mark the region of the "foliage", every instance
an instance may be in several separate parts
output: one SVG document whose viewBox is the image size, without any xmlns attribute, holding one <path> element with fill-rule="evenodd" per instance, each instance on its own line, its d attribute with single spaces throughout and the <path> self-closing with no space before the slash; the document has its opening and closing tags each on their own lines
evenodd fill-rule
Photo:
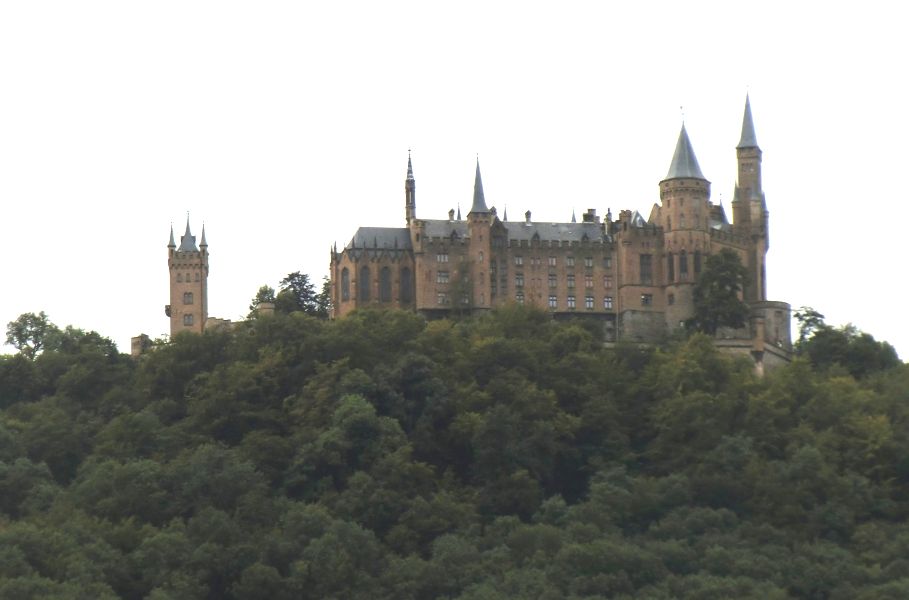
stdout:
<svg viewBox="0 0 909 600">
<path fill-rule="evenodd" d="M 713 336 L 720 327 L 742 328 L 746 323 L 749 312 L 747 304 L 741 298 L 747 278 L 747 270 L 742 264 L 738 254 L 728 249 L 723 249 L 719 253 L 708 256 L 703 269 L 699 276 L 693 290 L 694 315 L 687 323 L 688 327 Z"/>
<path fill-rule="evenodd" d="M 56 336 L 59 332 L 58 328 L 50 322 L 46 314 L 42 311 L 37 314 L 27 313 L 21 315 L 15 320 L 8 323 L 7 328 L 6 343 L 12 345 L 24 356 L 32 360 L 45 348 L 53 345 Z"/>
<path fill-rule="evenodd" d="M 29 353 L 0 357 L 0 598 L 305 598 L 542 598 L 898 598 L 907 595 L 909 486 L 909 368 L 860 331 L 830 328 L 815 319 L 799 345 L 800 358 L 760 380 L 748 360 L 719 353 L 708 336 L 695 335 L 662 348 L 604 347 L 599 332 L 519 305 L 480 316 L 428 322 L 410 312 L 364 310 L 333 322 L 296 310 L 245 322 L 234 330 L 180 335 L 133 361 L 96 333 L 67 327 Z"/>
</svg>

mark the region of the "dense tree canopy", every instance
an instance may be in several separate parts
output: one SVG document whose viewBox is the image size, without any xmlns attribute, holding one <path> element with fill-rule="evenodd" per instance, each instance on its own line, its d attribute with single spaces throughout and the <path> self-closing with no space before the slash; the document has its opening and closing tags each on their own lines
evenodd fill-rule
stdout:
<svg viewBox="0 0 909 600">
<path fill-rule="evenodd" d="M 720 354 L 707 336 L 696 335 L 663 348 L 605 347 L 597 331 L 579 322 L 554 322 L 546 313 L 515 306 L 478 317 L 428 322 L 409 312 L 365 310 L 331 322 L 298 310 L 240 324 L 236 330 L 178 335 L 134 361 L 96 333 L 66 327 L 52 347 L 0 357 L 0 598 L 252 599 L 341 598 L 431 599 L 905 598 L 908 592 L 909 497 L 909 367 L 896 360 L 867 360 L 868 352 L 842 352 L 829 365 L 804 346 L 801 358 L 760 380 L 748 359 Z M 804 344 L 815 344 L 825 325 L 806 335 Z M 845 345 L 864 347 L 856 331 Z"/>
<path fill-rule="evenodd" d="M 741 328 L 746 324 L 749 312 L 748 305 L 741 299 L 747 277 L 747 270 L 742 264 L 739 255 L 734 251 L 725 248 L 718 253 L 708 256 L 703 269 L 696 281 L 693 292 L 694 315 L 688 322 L 689 327 L 713 336 L 720 327 Z"/>
</svg>

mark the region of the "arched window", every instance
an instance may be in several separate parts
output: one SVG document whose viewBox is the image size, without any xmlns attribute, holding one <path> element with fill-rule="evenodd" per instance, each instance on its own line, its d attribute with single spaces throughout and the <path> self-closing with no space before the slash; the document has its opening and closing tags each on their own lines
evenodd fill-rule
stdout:
<svg viewBox="0 0 909 600">
<path fill-rule="evenodd" d="M 680 277 L 683 281 L 688 278 L 688 268 L 687 255 L 685 250 L 682 250 L 679 257 L 679 270 Z"/>
<path fill-rule="evenodd" d="M 350 301 L 350 274 L 348 268 L 342 268 L 341 277 L 341 301 Z"/>
<path fill-rule="evenodd" d="M 360 268 L 358 281 L 357 282 L 359 298 L 362 301 L 369 301 L 370 297 L 370 270 L 368 266 L 364 266 Z"/>
<path fill-rule="evenodd" d="M 381 267 L 379 281 L 379 298 L 380 302 L 391 302 L 392 296 L 391 269 L 387 267 Z"/>
<path fill-rule="evenodd" d="M 675 279 L 675 272 L 674 255 L 670 252 L 667 256 L 667 272 L 668 282 L 672 283 Z"/>
<path fill-rule="evenodd" d="M 404 266 L 400 271 L 399 293 L 400 301 L 403 303 L 408 303 L 412 301 L 412 295 L 411 270 Z"/>
<path fill-rule="evenodd" d="M 184 292 L 183 297 L 183 304 L 186 305 L 192 305 L 194 302 L 193 293 L 191 292 Z"/>
</svg>

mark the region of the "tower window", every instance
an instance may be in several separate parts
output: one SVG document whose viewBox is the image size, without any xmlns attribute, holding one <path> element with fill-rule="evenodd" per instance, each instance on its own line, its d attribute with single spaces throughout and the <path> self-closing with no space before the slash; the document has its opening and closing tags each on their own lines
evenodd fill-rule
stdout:
<svg viewBox="0 0 909 600">
<path fill-rule="evenodd" d="M 696 276 L 701 272 L 702 262 L 702 256 L 700 251 L 695 251 L 694 256 L 694 272 Z"/>
<path fill-rule="evenodd" d="M 688 278 L 688 267 L 687 254 L 684 250 L 680 252 L 679 261 L 679 269 L 680 279 L 685 280 Z"/>
<path fill-rule="evenodd" d="M 183 295 L 183 304 L 186 305 L 192 305 L 194 302 L 193 293 L 191 292 L 185 292 Z"/>
<path fill-rule="evenodd" d="M 177 282 L 182 282 L 183 280 L 182 273 L 178 273 L 177 276 Z"/>
<path fill-rule="evenodd" d="M 674 256 L 671 252 L 667 254 L 667 278 L 670 283 L 674 282 L 675 278 L 675 271 Z"/>
<path fill-rule="evenodd" d="M 437 283 L 441 284 L 445 284 L 449 283 L 449 271 L 437 271 Z"/>
<path fill-rule="evenodd" d="M 194 315 L 192 314 L 184 314 L 183 317 L 183 322 L 184 326 L 192 326 L 194 322 Z"/>
<path fill-rule="evenodd" d="M 194 279 L 197 282 L 201 281 L 200 280 L 200 273 L 196 271 Z"/>
<path fill-rule="evenodd" d="M 341 301 L 349 301 L 350 297 L 350 274 L 348 268 L 345 267 L 341 273 Z"/>
<path fill-rule="evenodd" d="M 652 255 L 648 254 L 640 254 L 640 280 L 642 284 L 652 284 Z"/>
<path fill-rule="evenodd" d="M 604 309 L 611 310 L 613 307 L 613 297 L 611 296 L 605 296 L 604 299 Z"/>
</svg>

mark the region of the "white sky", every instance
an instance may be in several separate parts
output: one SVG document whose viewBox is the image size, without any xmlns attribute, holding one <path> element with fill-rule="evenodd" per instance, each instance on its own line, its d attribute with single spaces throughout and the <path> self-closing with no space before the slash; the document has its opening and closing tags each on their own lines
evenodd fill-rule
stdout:
<svg viewBox="0 0 909 600">
<path fill-rule="evenodd" d="M 189 210 L 195 235 L 205 221 L 211 255 L 210 316 L 236 319 L 244 315 L 258 287 L 301 269 L 319 282 L 327 272 L 331 243 L 345 244 L 358 225 L 403 226 L 403 188 L 408 147 L 413 149 L 418 216 L 443 219 L 451 207 L 469 208 L 476 155 L 480 157 L 487 201 L 517 220 L 529 208 L 535 220 L 567 221 L 572 210 L 635 208 L 647 216 L 668 168 L 680 126 L 680 105 L 701 168 L 728 209 L 735 176 L 735 153 L 746 90 L 750 91 L 758 141 L 764 152 L 764 186 L 771 215 L 768 297 L 817 308 L 835 326 L 849 322 L 895 345 L 904 361 L 909 355 L 907 260 L 900 247 L 909 212 L 900 182 L 909 162 L 906 63 L 909 45 L 898 3 L 777 2 L 398 2 L 0 1 L 0 210 L 4 251 L 0 263 L 0 325 L 24 312 L 45 310 L 56 324 L 98 330 L 128 352 L 131 335 L 168 331 L 166 245 L 171 221 L 179 237 Z"/>
</svg>

